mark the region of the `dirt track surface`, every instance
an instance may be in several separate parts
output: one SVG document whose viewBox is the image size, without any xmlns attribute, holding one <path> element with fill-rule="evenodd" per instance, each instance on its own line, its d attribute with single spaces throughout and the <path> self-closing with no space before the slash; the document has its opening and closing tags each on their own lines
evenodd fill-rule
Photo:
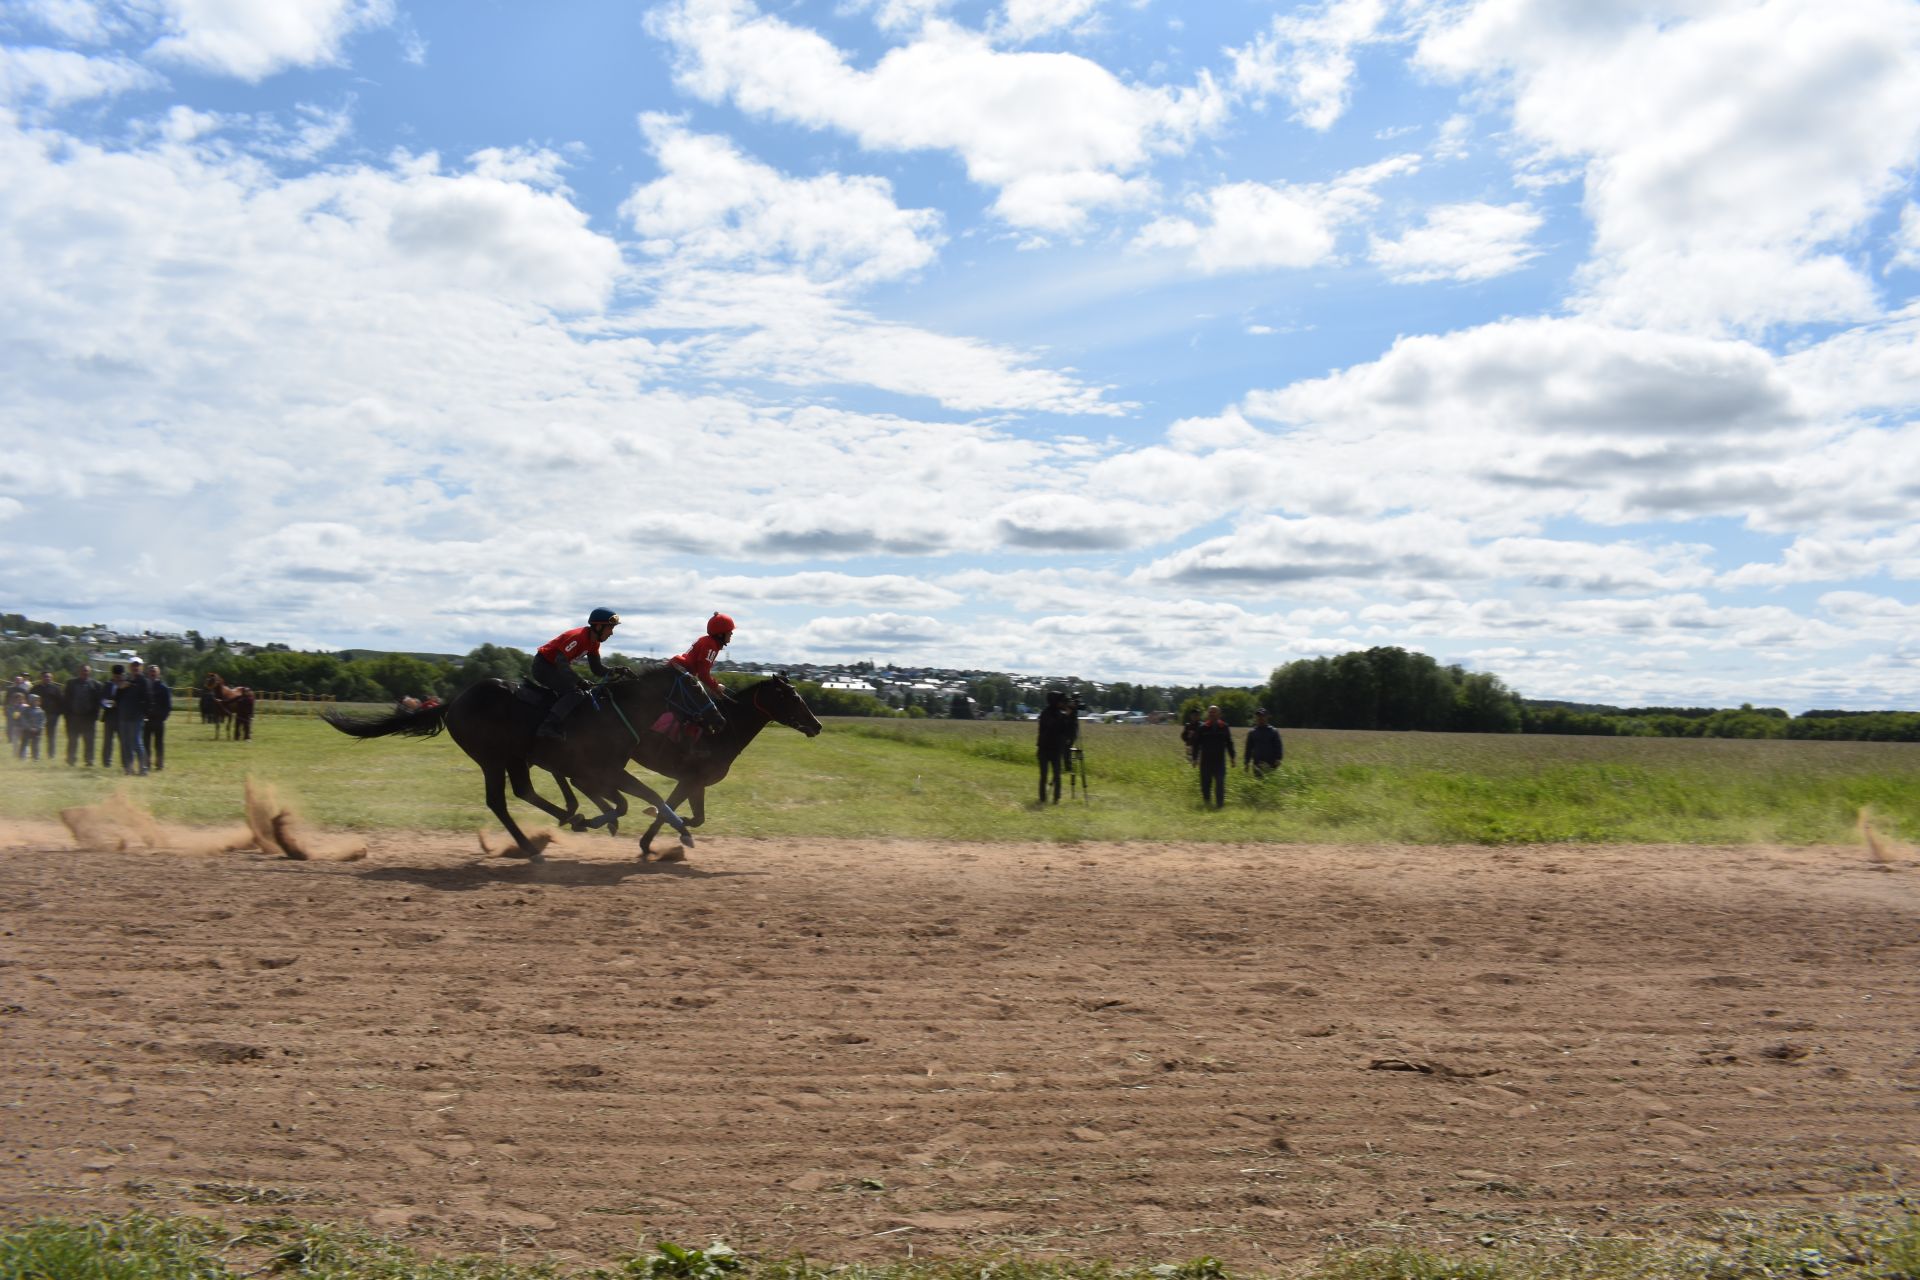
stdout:
<svg viewBox="0 0 1920 1280">
<path fill-rule="evenodd" d="M 1831 1207 L 1890 1195 L 1920 1168 L 1920 872 L 1841 849 L 1219 847 L 706 841 L 683 867 L 630 862 L 631 841 L 572 837 L 542 866 L 479 857 L 471 839 L 376 837 L 364 863 L 296 863 L 257 855 L 76 852 L 58 826 L 0 830 L 1 1216 L 195 1208 L 255 1216 L 268 1204 L 321 1220 L 366 1223 L 439 1249 L 509 1247 L 607 1261 L 655 1238 L 839 1260 L 1000 1249 L 1135 1261 L 1212 1255 L 1251 1266 L 1313 1254 L 1330 1242 L 1424 1241 L 1671 1226 L 1712 1208 Z"/>
</svg>

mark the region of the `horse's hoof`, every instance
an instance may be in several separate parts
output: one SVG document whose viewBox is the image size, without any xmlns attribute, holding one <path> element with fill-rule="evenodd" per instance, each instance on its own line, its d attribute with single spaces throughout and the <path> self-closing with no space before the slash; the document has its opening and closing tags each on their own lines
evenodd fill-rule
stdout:
<svg viewBox="0 0 1920 1280">
<path fill-rule="evenodd" d="M 678 837 L 680 845 L 684 849 L 690 849 L 694 847 L 695 843 L 694 839 L 691 833 L 683 829 L 679 833 Z"/>
<path fill-rule="evenodd" d="M 575 833 L 584 833 L 588 828 L 587 820 L 580 816 L 575 816 L 568 820 L 569 829 Z"/>
</svg>

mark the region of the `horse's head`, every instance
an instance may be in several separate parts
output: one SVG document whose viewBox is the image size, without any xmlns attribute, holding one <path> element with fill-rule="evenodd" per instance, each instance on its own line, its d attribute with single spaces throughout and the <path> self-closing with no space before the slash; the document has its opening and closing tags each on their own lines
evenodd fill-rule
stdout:
<svg viewBox="0 0 1920 1280">
<path fill-rule="evenodd" d="M 802 699 L 799 692 L 783 672 L 754 687 L 752 700 L 755 706 L 772 720 L 800 732 L 810 738 L 822 733 L 821 724 Z"/>
</svg>

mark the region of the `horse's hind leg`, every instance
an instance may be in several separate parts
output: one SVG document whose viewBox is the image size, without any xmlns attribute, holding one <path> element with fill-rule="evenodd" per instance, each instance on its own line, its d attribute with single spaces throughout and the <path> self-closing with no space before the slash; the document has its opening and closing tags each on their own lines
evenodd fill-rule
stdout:
<svg viewBox="0 0 1920 1280">
<path fill-rule="evenodd" d="M 517 798 L 541 810 L 560 822 L 569 824 L 575 830 L 581 830 L 574 812 L 576 808 L 572 791 L 568 788 L 565 780 L 554 775 L 559 783 L 566 802 L 565 808 L 556 807 L 537 792 L 532 786 L 529 766 L 523 761 L 505 765 L 505 771 L 511 781 L 513 793 Z"/>
<path fill-rule="evenodd" d="M 544 861 L 541 849 L 533 844 L 514 821 L 507 807 L 506 798 L 506 769 L 499 767 L 485 769 L 486 801 L 487 805 L 515 841 L 518 854 L 535 862 Z"/>
</svg>

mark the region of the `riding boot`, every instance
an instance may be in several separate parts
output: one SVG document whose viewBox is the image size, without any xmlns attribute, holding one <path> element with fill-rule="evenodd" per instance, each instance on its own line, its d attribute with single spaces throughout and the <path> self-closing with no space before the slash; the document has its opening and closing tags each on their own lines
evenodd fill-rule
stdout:
<svg viewBox="0 0 1920 1280">
<path fill-rule="evenodd" d="M 565 741 L 564 721 L 586 696 L 586 689 L 575 688 L 560 696 L 550 709 L 546 718 L 537 730 L 536 737 L 560 741 Z"/>
</svg>

